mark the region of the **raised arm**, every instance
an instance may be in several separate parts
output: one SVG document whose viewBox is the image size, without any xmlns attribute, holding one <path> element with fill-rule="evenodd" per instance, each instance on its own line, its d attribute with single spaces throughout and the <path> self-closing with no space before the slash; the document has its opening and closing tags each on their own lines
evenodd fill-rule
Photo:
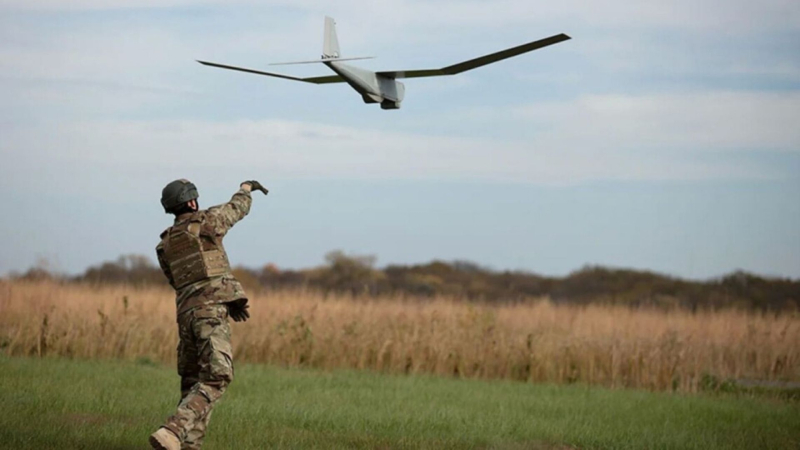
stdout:
<svg viewBox="0 0 800 450">
<path fill-rule="evenodd" d="M 252 198 L 250 192 L 251 188 L 248 184 L 243 183 L 240 188 L 232 197 L 230 201 L 224 204 L 208 209 L 208 214 L 212 219 L 218 235 L 223 235 L 239 221 L 241 220 L 249 213 L 252 202 Z"/>
</svg>

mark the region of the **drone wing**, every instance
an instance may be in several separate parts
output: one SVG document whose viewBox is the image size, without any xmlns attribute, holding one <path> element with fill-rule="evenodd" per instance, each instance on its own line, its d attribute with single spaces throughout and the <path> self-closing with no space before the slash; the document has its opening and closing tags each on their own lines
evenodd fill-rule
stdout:
<svg viewBox="0 0 800 450">
<path fill-rule="evenodd" d="M 280 78 L 317 84 L 322 84 L 344 82 L 344 79 L 337 75 L 303 78 L 294 77 L 287 75 L 280 74 L 233 66 L 198 60 L 198 62 L 204 65 L 220 68 L 256 74 Z"/>
<path fill-rule="evenodd" d="M 391 78 L 407 78 L 428 77 L 449 75 L 453 75 L 480 67 L 525 53 L 565 41 L 571 39 L 568 35 L 562 33 L 557 35 L 504 50 L 438 69 L 395 71 L 390 71 L 378 72 L 376 74 Z"/>
</svg>

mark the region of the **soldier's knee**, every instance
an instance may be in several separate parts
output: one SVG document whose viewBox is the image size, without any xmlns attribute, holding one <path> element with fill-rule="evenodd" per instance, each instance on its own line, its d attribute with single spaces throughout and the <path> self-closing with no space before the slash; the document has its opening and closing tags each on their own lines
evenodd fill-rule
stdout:
<svg viewBox="0 0 800 450">
<path fill-rule="evenodd" d="M 204 382 L 199 384 L 199 393 L 203 396 L 211 403 L 215 402 L 221 398 L 225 391 L 228 385 L 228 382 Z"/>
<path fill-rule="evenodd" d="M 224 376 L 226 377 L 218 377 L 211 379 L 206 379 L 201 381 L 201 384 L 209 386 L 214 388 L 222 392 L 224 392 L 226 388 L 230 385 L 232 381 L 232 377 Z"/>
</svg>

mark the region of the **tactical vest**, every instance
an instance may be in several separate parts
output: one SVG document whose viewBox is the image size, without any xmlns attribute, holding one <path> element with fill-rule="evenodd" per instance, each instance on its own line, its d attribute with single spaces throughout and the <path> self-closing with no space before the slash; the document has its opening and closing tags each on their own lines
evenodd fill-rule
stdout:
<svg viewBox="0 0 800 450">
<path fill-rule="evenodd" d="M 169 267 L 176 290 L 197 282 L 232 272 L 224 248 L 204 249 L 203 242 L 200 237 L 201 223 L 190 219 L 168 229 L 162 239 L 164 255 Z"/>
</svg>

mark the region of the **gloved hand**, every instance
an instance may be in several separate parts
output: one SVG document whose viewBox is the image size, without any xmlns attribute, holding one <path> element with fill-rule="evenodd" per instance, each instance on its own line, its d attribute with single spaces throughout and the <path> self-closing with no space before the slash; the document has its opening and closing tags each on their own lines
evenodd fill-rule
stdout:
<svg viewBox="0 0 800 450">
<path fill-rule="evenodd" d="M 247 310 L 249 307 L 249 305 L 236 302 L 231 302 L 225 304 L 228 306 L 229 316 L 236 322 L 244 322 L 251 316 Z"/>
<path fill-rule="evenodd" d="M 252 190 L 257 190 L 261 191 L 264 195 L 268 195 L 268 190 L 256 180 L 250 180 L 243 182 L 243 184 L 245 183 L 250 184 Z"/>
</svg>

